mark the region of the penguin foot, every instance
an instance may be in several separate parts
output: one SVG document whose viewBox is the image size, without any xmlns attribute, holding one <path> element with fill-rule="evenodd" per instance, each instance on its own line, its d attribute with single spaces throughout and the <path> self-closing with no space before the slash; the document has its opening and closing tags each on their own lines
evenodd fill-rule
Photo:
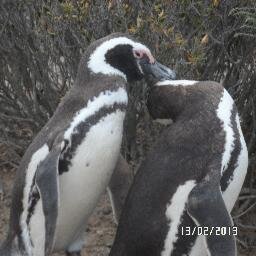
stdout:
<svg viewBox="0 0 256 256">
<path fill-rule="evenodd" d="M 66 256 L 81 256 L 81 251 L 71 252 L 66 251 Z"/>
</svg>

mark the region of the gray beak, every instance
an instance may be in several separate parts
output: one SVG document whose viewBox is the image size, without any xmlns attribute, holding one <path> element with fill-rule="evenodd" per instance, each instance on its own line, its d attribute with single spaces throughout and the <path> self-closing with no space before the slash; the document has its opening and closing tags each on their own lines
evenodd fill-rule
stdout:
<svg viewBox="0 0 256 256">
<path fill-rule="evenodd" d="M 145 58 L 139 60 L 139 65 L 141 66 L 142 70 L 146 77 L 146 78 L 150 77 L 150 76 L 159 81 L 162 80 L 174 80 L 176 77 L 176 73 L 172 70 L 156 61 L 153 63 L 152 64 L 147 61 Z"/>
</svg>

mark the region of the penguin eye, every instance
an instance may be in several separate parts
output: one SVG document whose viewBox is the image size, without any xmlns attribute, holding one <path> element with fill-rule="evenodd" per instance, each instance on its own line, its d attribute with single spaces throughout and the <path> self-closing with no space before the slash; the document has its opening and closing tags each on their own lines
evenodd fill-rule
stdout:
<svg viewBox="0 0 256 256">
<path fill-rule="evenodd" d="M 151 64 L 155 63 L 155 60 L 151 53 L 149 51 L 142 49 L 133 49 L 133 54 L 136 59 L 141 59 L 146 58 L 149 62 Z"/>
<path fill-rule="evenodd" d="M 139 50 L 133 50 L 134 57 L 138 59 L 142 59 L 144 55 L 144 52 Z"/>
</svg>

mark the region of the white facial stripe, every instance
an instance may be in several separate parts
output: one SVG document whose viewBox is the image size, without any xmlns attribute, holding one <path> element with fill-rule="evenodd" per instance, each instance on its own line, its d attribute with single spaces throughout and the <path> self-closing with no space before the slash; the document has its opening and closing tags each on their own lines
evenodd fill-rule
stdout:
<svg viewBox="0 0 256 256">
<path fill-rule="evenodd" d="M 234 103 L 232 98 L 226 90 L 224 89 L 222 97 L 217 110 L 217 115 L 223 124 L 223 129 L 225 132 L 225 143 L 224 152 L 222 156 L 222 165 L 221 172 L 225 171 L 227 167 L 230 160 L 231 154 L 233 150 L 234 146 L 234 132 L 231 125 L 231 118 L 233 105 Z"/>
<path fill-rule="evenodd" d="M 115 103 L 122 103 L 127 104 L 128 102 L 128 98 L 126 90 L 124 88 L 120 88 L 116 91 L 110 91 L 108 90 L 100 93 L 98 97 L 94 97 L 92 101 L 90 100 L 88 101 L 87 106 L 78 112 L 76 114 L 70 126 L 66 131 L 64 135 L 65 140 L 66 139 L 70 139 L 71 135 L 76 127 L 88 117 L 93 115 L 94 114 L 103 107 L 106 106 L 111 106 Z"/>
<path fill-rule="evenodd" d="M 26 171 L 26 176 L 25 185 L 23 193 L 23 211 L 21 215 L 20 222 L 21 227 L 22 231 L 22 235 L 23 239 L 27 252 L 29 256 L 32 255 L 32 249 L 31 245 L 29 232 L 26 221 L 27 220 L 29 204 L 29 195 L 31 186 L 39 163 L 45 159 L 49 152 L 49 147 L 45 144 L 35 152 L 32 156 L 29 164 Z"/>
<path fill-rule="evenodd" d="M 171 200 L 171 203 L 167 206 L 166 215 L 168 221 L 170 221 L 169 228 L 170 226 L 167 236 L 165 240 L 164 250 L 161 252 L 161 256 L 170 256 L 174 248 L 173 246 L 177 239 L 178 228 L 181 220 L 181 216 L 185 208 L 185 207 L 187 200 L 189 194 L 196 184 L 195 180 L 191 180 L 184 182 L 186 183 L 178 187 L 176 191 Z"/>
<path fill-rule="evenodd" d="M 181 86 L 194 85 L 196 83 L 198 83 L 198 81 L 190 80 L 163 80 L 165 81 L 160 81 L 156 83 L 156 86 L 163 86 L 167 85 L 172 86 L 176 86 L 183 85 Z"/>
<path fill-rule="evenodd" d="M 107 75 L 117 75 L 122 77 L 126 80 L 126 76 L 124 73 L 113 67 L 105 61 L 105 54 L 111 49 L 120 44 L 126 44 L 130 45 L 136 50 L 142 50 L 146 51 L 150 53 L 150 51 L 147 47 L 142 44 L 132 41 L 132 40 L 125 37 L 117 37 L 104 42 L 96 48 L 96 49 L 91 55 L 88 62 L 88 66 L 90 70 L 94 73 L 101 73 Z"/>
</svg>

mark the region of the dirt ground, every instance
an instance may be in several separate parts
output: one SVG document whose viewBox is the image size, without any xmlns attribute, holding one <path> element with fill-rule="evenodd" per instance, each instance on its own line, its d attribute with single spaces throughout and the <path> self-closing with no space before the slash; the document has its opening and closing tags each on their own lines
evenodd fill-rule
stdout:
<svg viewBox="0 0 256 256">
<path fill-rule="evenodd" d="M 86 244 L 83 250 L 82 256 L 106 256 L 109 252 L 113 241 L 116 228 L 116 225 L 113 220 L 113 217 L 109 200 L 107 196 L 103 195 L 98 205 L 90 219 L 89 224 L 87 230 Z M 0 203 L 0 240 L 1 242 L 6 235 L 9 216 L 9 210 L 10 206 L 11 194 L 12 183 L 15 175 L 14 171 L 0 171 L 0 177 L 3 183 L 4 190 L 4 194 L 1 194 Z M 64 256 L 64 253 L 57 253 L 52 256 Z"/>
</svg>

